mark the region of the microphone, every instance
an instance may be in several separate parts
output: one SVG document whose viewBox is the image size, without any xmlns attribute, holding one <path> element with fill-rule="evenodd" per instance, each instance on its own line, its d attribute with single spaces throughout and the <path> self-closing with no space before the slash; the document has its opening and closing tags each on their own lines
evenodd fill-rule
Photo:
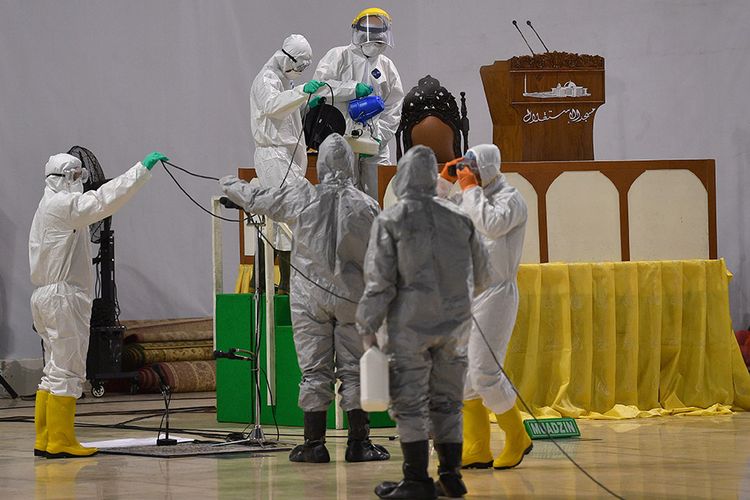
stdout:
<svg viewBox="0 0 750 500">
<path fill-rule="evenodd" d="M 225 351 L 215 350 L 213 353 L 215 359 L 221 359 L 219 358 L 230 359 L 241 359 L 236 356 L 234 349 L 230 349 L 230 351 L 226 352 Z"/>
<path fill-rule="evenodd" d="M 242 207 L 238 205 L 231 201 L 228 197 L 224 196 L 219 198 L 219 202 L 224 206 L 229 209 L 237 209 L 242 210 Z"/>
<path fill-rule="evenodd" d="M 530 20 L 527 20 L 526 22 L 529 27 L 533 30 L 537 37 L 544 47 L 547 53 L 549 53 L 549 51 L 546 45 L 541 38 L 533 26 Z"/>
<path fill-rule="evenodd" d="M 534 57 L 536 55 L 523 34 L 517 24 L 517 20 L 513 20 L 512 23 L 516 28 L 522 38 L 531 52 Z"/>
</svg>

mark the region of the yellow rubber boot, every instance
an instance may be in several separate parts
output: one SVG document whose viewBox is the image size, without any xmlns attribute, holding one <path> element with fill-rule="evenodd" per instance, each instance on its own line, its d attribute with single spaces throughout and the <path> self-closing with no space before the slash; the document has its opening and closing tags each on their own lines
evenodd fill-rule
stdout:
<svg viewBox="0 0 750 500">
<path fill-rule="evenodd" d="M 41 390 L 36 391 L 35 412 L 34 418 L 36 435 L 34 447 L 34 456 L 46 456 L 46 451 L 48 439 L 47 420 L 47 405 L 49 392 Z"/>
<path fill-rule="evenodd" d="M 75 435 L 74 424 L 76 401 L 74 397 L 50 394 L 47 403 L 47 424 L 48 430 L 47 457 L 52 458 L 84 457 L 93 455 L 99 451 L 95 448 L 88 448 L 81 446 Z"/>
<path fill-rule="evenodd" d="M 502 452 L 493 462 L 494 469 L 506 469 L 514 467 L 520 464 L 524 456 L 532 451 L 533 444 L 524 427 L 521 414 L 518 408 L 514 404 L 513 408 L 502 414 L 495 414 L 498 424 L 505 434 L 505 444 Z"/>
<path fill-rule="evenodd" d="M 490 447 L 490 435 L 489 412 L 484 406 L 481 399 L 464 400 L 463 415 L 463 437 L 462 468 L 488 468 L 492 466 L 493 456 Z"/>
</svg>

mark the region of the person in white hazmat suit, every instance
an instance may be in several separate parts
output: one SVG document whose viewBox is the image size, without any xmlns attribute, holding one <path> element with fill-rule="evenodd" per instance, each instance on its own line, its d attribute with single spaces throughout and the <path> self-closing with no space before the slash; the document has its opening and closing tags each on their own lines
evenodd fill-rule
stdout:
<svg viewBox="0 0 750 500">
<path fill-rule="evenodd" d="M 255 143 L 254 166 L 261 185 L 265 187 L 280 187 L 282 183 L 292 179 L 305 176 L 307 164 L 307 149 L 302 131 L 301 111 L 310 96 L 324 85 L 321 81 L 311 80 L 302 85 L 292 86 L 293 82 L 299 80 L 303 71 L 311 64 L 312 50 L 304 35 L 292 34 L 285 39 L 282 45 L 265 64 L 253 81 L 250 94 L 252 136 Z M 280 253 L 279 263 L 280 275 L 279 292 L 284 293 L 289 291 L 289 252 L 291 248 L 291 240 L 278 224 L 274 223 L 274 246 Z M 263 246 L 255 253 L 258 261 L 263 262 Z M 251 283 L 255 283 L 255 265 Z M 260 283 L 264 282 L 261 274 Z"/>
<path fill-rule="evenodd" d="M 380 498 L 434 498 L 439 493 L 459 497 L 467 492 L 460 473 L 462 450 L 462 406 L 467 359 L 465 339 L 470 328 L 472 295 L 484 289 L 489 270 L 486 253 L 470 219 L 452 203 L 436 197 L 437 163 L 434 153 L 426 146 L 414 146 L 400 159 L 393 185 L 399 201 L 382 212 L 373 225 L 365 262 L 365 288 L 357 312 L 357 325 L 366 346 L 376 343 L 375 333 L 385 321 L 390 382 L 391 414 L 397 423 L 404 458 L 402 482 L 383 482 L 374 490 Z M 439 460 L 437 489 L 427 471 L 429 456 L 428 438 L 432 436 Z"/>
<path fill-rule="evenodd" d="M 489 253 L 491 273 L 491 285 L 473 300 L 472 311 L 487 341 L 483 340 L 476 324 L 472 324 L 468 350 L 469 364 L 464 403 L 464 446 L 462 463 L 465 468 L 486 468 L 505 469 L 516 467 L 532 449 L 532 443 L 524 428 L 520 412 L 515 403 L 517 397 L 510 382 L 501 371 L 494 358 L 503 363 L 515 323 L 519 300 L 517 284 L 517 275 L 522 253 L 527 217 L 527 207 L 521 194 L 507 182 L 500 170 L 501 156 L 498 147 L 492 144 L 483 144 L 469 149 L 465 157 L 447 163 L 441 173 L 438 186 L 438 195 L 453 199 L 472 220 Z M 499 425 L 505 434 L 505 444 L 502 453 L 494 459 L 490 447 L 490 426 L 488 409 L 495 413 Z M 460 168 L 454 176 L 451 167 L 457 163 Z M 457 179 L 462 191 L 456 191 L 453 184 Z M 471 166 L 460 169 L 462 161 Z"/>
<path fill-rule="evenodd" d="M 89 456 L 97 452 L 97 448 L 87 448 L 80 445 L 74 431 L 76 400 L 82 395 L 82 384 L 86 377 L 86 364 L 93 291 L 91 250 L 89 244 L 89 225 L 110 216 L 125 204 L 151 177 L 151 169 L 156 162 L 167 158 L 159 152 L 153 152 L 126 172 L 94 190 L 83 192 L 83 185 L 89 175 L 79 159 L 69 154 L 57 154 L 50 157 L 45 168 L 46 186 L 31 225 L 29 240 L 29 257 L 31 282 L 36 288 L 31 297 L 31 308 L 34 327 L 42 339 L 46 356 L 42 379 L 36 392 L 35 413 L 36 436 L 33 455 L 54 458 Z"/>
<path fill-rule="evenodd" d="M 386 48 L 393 46 L 393 41 L 390 15 L 384 10 L 377 8 L 369 8 L 359 13 L 352 23 L 352 43 L 346 46 L 336 47 L 328 51 L 318 63 L 313 78 L 325 81 L 333 87 L 334 104 L 342 113 L 346 120 L 346 132 L 350 133 L 355 124 L 349 115 L 347 108 L 349 101 L 372 94 L 381 96 L 385 104 L 385 110 L 371 120 L 373 131 L 373 138 L 380 143 L 378 154 L 373 156 L 359 155 L 357 159 L 358 171 L 354 179 L 358 179 L 358 187 L 375 199 L 378 200 L 378 164 L 390 164 L 390 153 L 388 144 L 394 136 L 399 124 L 404 93 L 399 74 L 393 62 L 384 55 Z M 311 101 L 311 107 L 317 103 Z"/>
<path fill-rule="evenodd" d="M 290 301 L 295 345 L 302 378 L 300 383 L 299 406 L 304 412 L 304 444 L 296 446 L 289 455 L 291 461 L 324 463 L 331 461 L 325 443 L 327 410 L 334 397 L 334 383 L 337 378 L 341 383 L 339 391 L 341 407 L 347 412 L 349 422 L 348 443 L 345 458 L 350 462 L 385 460 L 391 457 L 382 446 L 374 444 L 369 440 L 369 417 L 360 407 L 359 361 L 365 351 L 355 327 L 355 314 L 358 301 L 364 288 L 362 269 L 370 228 L 379 211 L 377 203 L 352 185 L 354 156 L 347 142 L 340 135 L 333 133 L 320 145 L 317 163 L 318 185 L 313 185 L 303 178 L 295 178 L 278 188 L 259 187 L 244 182 L 231 175 L 219 180 L 223 190 L 230 199 L 248 212 L 263 214 L 290 225 L 294 233 L 292 252 L 292 275 Z"/>
</svg>

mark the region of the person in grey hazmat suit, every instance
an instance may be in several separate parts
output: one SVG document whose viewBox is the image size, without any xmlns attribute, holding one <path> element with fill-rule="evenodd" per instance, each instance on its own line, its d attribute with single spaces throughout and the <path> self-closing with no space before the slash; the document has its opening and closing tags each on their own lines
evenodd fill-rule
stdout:
<svg viewBox="0 0 750 500">
<path fill-rule="evenodd" d="M 231 175 L 219 180 L 223 190 L 230 199 L 249 213 L 263 214 L 290 225 L 294 235 L 292 250 L 292 271 L 290 302 L 296 352 L 302 375 L 298 404 L 304 412 L 304 443 L 294 448 L 290 454 L 290 461 L 323 463 L 331 461 L 325 445 L 326 415 L 334 396 L 333 386 L 336 379 L 340 380 L 341 407 L 347 412 L 349 427 L 346 460 L 352 462 L 383 460 L 391 458 L 386 449 L 369 441 L 369 416 L 361 409 L 360 396 L 359 364 L 364 348 L 355 327 L 355 314 L 358 301 L 364 288 L 362 269 L 370 228 L 379 211 L 377 202 L 351 185 L 354 156 L 347 142 L 339 134 L 330 134 L 320 146 L 317 161 L 318 185 L 313 185 L 303 178 L 293 178 L 281 187 L 271 188 L 253 186 Z"/>
<path fill-rule="evenodd" d="M 491 274 L 491 285 L 473 300 L 472 311 L 481 330 L 473 323 L 468 346 L 469 365 L 464 402 L 464 446 L 462 463 L 465 468 L 486 468 L 505 469 L 516 467 L 532 449 L 532 442 L 525 430 L 520 412 L 516 405 L 517 396 L 510 382 L 500 369 L 496 360 L 503 362 L 516 320 L 519 298 L 516 278 L 521 259 L 527 218 L 527 207 L 521 194 L 507 182 L 500 170 L 501 156 L 498 147 L 493 144 L 482 144 L 469 149 L 464 157 L 447 163 L 439 177 L 438 194 L 453 199 L 472 220 L 489 254 Z M 506 435 L 502 453 L 493 460 L 490 444 L 490 423 L 487 409 L 495 413 L 497 422 Z M 459 169 L 454 177 L 450 167 L 459 163 Z M 453 189 L 456 179 L 461 188 L 460 192 Z"/>
<path fill-rule="evenodd" d="M 36 287 L 31 297 L 33 324 L 43 343 L 45 355 L 43 375 L 36 394 L 34 455 L 52 458 L 92 456 L 98 449 L 81 446 L 76 437 L 74 427 L 76 400 L 82 395 L 82 384 L 85 379 L 93 289 L 92 262 L 88 226 L 114 214 L 151 178 L 151 169 L 157 161 L 168 159 L 160 153 L 154 151 L 123 174 L 105 183 L 96 190 L 83 192 L 88 173 L 78 158 L 69 154 L 57 154 L 50 157 L 45 167 L 46 187 L 31 224 L 29 239 L 29 258 L 31 282 Z"/>
<path fill-rule="evenodd" d="M 393 186 L 398 202 L 382 212 L 373 225 L 365 262 L 365 289 L 357 311 L 357 325 L 366 346 L 376 343 L 375 333 L 385 321 L 389 362 L 391 413 L 397 423 L 404 458 L 402 482 L 383 482 L 374 490 L 380 498 L 434 498 L 439 493 L 459 497 L 467 492 L 460 475 L 462 448 L 462 403 L 467 362 L 466 339 L 470 327 L 472 295 L 485 289 L 488 266 L 486 253 L 470 219 L 452 203 L 436 197 L 437 163 L 434 153 L 426 146 L 414 146 L 400 159 Z M 429 453 L 428 439 L 431 434 L 439 460 L 438 489 L 427 472 Z"/>
<path fill-rule="evenodd" d="M 318 63 L 313 78 L 325 81 L 333 87 L 335 104 L 347 121 L 346 132 L 350 133 L 355 125 L 348 112 L 347 108 L 349 101 L 372 94 L 380 96 L 385 103 L 385 110 L 371 120 L 373 138 L 380 143 L 378 154 L 372 156 L 358 155 L 356 178 L 359 188 L 377 200 L 378 196 L 378 183 L 377 164 L 390 164 L 390 154 L 388 144 L 394 136 L 400 122 L 402 104 L 404 93 L 400 77 L 395 65 L 384 53 L 388 47 L 393 47 L 392 24 L 390 16 L 385 10 L 377 8 L 368 8 L 359 13 L 352 23 L 352 39 L 351 44 L 330 49 Z M 311 99 L 311 107 L 316 104 Z"/>
<path fill-rule="evenodd" d="M 287 180 L 297 177 L 304 177 L 307 165 L 307 148 L 302 130 L 302 110 L 309 97 L 325 85 L 321 81 L 311 80 L 301 85 L 293 86 L 293 82 L 298 81 L 305 69 L 310 65 L 312 58 L 312 49 L 305 37 L 298 34 L 292 34 L 285 39 L 280 49 L 275 51 L 252 82 L 250 94 L 251 122 L 252 136 L 255 144 L 254 167 L 261 185 L 265 187 L 279 187 Z M 281 253 L 279 261 L 280 277 L 279 292 L 288 292 L 290 271 L 289 265 L 290 237 L 274 222 L 274 247 Z M 263 256 L 263 246 L 259 247 L 256 257 L 262 262 Z M 255 284 L 255 275 L 250 282 Z"/>
</svg>

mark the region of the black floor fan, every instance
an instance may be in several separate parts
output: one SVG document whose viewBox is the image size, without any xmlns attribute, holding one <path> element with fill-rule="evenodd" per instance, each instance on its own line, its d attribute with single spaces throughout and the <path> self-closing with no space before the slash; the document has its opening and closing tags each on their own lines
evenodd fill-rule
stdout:
<svg viewBox="0 0 750 500">
<path fill-rule="evenodd" d="M 131 393 L 138 390 L 137 372 L 122 372 L 122 356 L 125 327 L 120 324 L 115 272 L 114 232 L 111 228 L 112 217 L 108 217 L 91 225 L 90 230 L 91 243 L 98 245 L 98 252 L 92 263 L 97 267 L 96 278 L 95 297 L 93 301 L 90 328 L 90 339 L 87 360 L 87 375 L 92 387 L 92 396 L 99 398 L 105 394 L 104 381 L 114 379 L 131 379 Z M 89 150 L 80 146 L 74 146 L 68 153 L 80 159 L 84 168 L 89 171 L 89 179 L 84 185 L 84 191 L 95 190 L 107 182 L 102 169 L 95 155 Z"/>
</svg>

